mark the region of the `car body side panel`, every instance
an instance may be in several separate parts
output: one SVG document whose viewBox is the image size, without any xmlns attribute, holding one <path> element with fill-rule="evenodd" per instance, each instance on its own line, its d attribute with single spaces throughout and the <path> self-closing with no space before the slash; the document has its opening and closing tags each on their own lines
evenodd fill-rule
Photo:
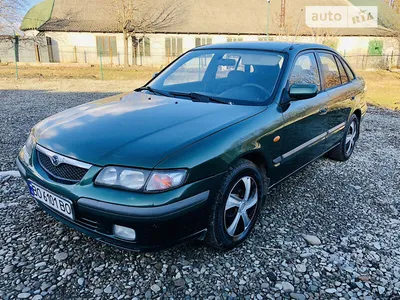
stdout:
<svg viewBox="0 0 400 300">
<path fill-rule="evenodd" d="M 328 95 L 323 92 L 310 99 L 295 101 L 290 102 L 283 114 L 284 118 L 284 129 L 281 137 L 284 149 L 281 155 L 280 165 L 276 167 L 280 170 L 280 179 L 293 172 L 302 166 L 306 164 L 323 153 L 325 148 L 325 137 L 327 129 L 327 125 L 325 115 L 320 115 L 320 110 L 324 108 L 328 100 Z"/>
<path fill-rule="evenodd" d="M 341 138 L 343 137 L 345 125 L 346 125 L 352 111 L 356 110 L 356 105 L 355 98 L 359 92 L 354 89 L 355 83 L 351 81 L 350 83 L 334 88 L 328 91 L 329 96 L 328 111 L 326 116 L 326 120 L 328 124 L 329 130 L 332 130 L 332 133 L 327 137 L 326 146 L 327 150 L 332 147 L 336 144 L 340 142 Z"/>
</svg>

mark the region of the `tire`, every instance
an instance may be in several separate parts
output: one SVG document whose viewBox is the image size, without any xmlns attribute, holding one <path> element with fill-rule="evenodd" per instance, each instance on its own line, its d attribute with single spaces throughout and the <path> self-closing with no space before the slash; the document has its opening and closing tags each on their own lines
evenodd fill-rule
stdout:
<svg viewBox="0 0 400 300">
<path fill-rule="evenodd" d="M 208 245 L 221 250 L 229 250 L 235 247 L 244 241 L 249 235 L 253 228 L 262 207 L 265 191 L 264 185 L 267 181 L 265 176 L 255 164 L 250 161 L 244 159 L 240 159 L 231 167 L 223 179 L 220 188 L 216 194 L 214 203 L 212 207 L 209 224 L 205 241 Z"/>
<path fill-rule="evenodd" d="M 356 142 L 359 136 L 359 120 L 356 115 L 353 114 L 350 118 L 344 132 L 345 132 L 341 141 L 340 144 L 327 153 L 327 157 L 328 157 L 334 160 L 340 161 L 344 161 L 348 160 L 351 156 L 354 150 Z"/>
</svg>

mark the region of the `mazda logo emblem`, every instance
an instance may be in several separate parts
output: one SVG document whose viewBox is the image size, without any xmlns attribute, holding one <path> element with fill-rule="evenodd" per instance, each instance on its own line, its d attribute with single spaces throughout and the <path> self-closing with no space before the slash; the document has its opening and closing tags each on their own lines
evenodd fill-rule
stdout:
<svg viewBox="0 0 400 300">
<path fill-rule="evenodd" d="M 58 156 L 56 155 L 55 155 L 51 157 L 51 161 L 54 166 L 58 166 L 60 164 L 60 160 Z"/>
</svg>

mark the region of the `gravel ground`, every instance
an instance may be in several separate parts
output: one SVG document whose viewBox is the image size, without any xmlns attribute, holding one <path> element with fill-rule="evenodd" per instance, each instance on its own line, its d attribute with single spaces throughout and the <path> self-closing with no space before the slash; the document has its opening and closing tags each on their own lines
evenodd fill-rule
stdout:
<svg viewBox="0 0 400 300">
<path fill-rule="evenodd" d="M 121 299 L 165 297 L 211 299 L 234 298 L 258 299 L 267 298 L 321 299 L 350 298 L 373 299 L 400 299 L 400 222 L 399 218 L 400 202 L 400 113 L 371 108 L 362 126 L 362 134 L 352 158 L 344 164 L 322 158 L 271 191 L 259 221 L 249 240 L 240 247 L 229 252 L 218 252 L 197 242 L 156 253 L 144 254 L 123 251 L 97 242 L 56 222 L 36 207 L 21 179 L 10 176 L 0 176 L 0 299 L 26 298 L 35 299 L 117 298 Z M 0 171 L 15 170 L 14 160 L 31 127 L 41 119 L 70 107 L 113 94 L 105 92 L 73 92 L 18 89 L 0 91 Z"/>
</svg>

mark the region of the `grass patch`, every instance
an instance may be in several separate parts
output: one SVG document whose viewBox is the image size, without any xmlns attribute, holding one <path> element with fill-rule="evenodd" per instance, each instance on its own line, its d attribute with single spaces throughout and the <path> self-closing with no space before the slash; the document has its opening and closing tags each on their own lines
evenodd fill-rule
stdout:
<svg viewBox="0 0 400 300">
<path fill-rule="evenodd" d="M 18 66 L 19 78 L 24 79 L 42 78 L 45 79 L 101 79 L 100 67 L 96 66 L 76 65 L 77 66 L 70 65 L 66 66 L 56 65 L 48 66 L 50 65 L 36 66 L 25 64 Z M 147 67 L 132 67 L 126 68 L 105 66 L 103 68 L 104 80 L 149 80 L 155 72 L 159 71 L 159 69 Z M 10 65 L 0 65 L 0 78 L 15 78 L 15 65 L 8 64 Z"/>
<path fill-rule="evenodd" d="M 368 71 L 360 70 L 356 73 L 365 79 L 367 86 L 366 98 L 368 103 L 376 106 L 383 107 L 395 110 L 400 110 L 400 72 L 391 72 L 383 70 Z M 51 80 L 64 79 L 100 79 L 101 77 L 99 66 L 76 65 L 45 65 L 39 66 L 35 65 L 23 64 L 19 66 L 19 77 L 22 79 L 47 79 Z M 128 68 L 104 66 L 103 71 L 105 80 L 128 80 L 137 81 L 144 83 L 152 78 L 154 73 L 160 70 L 158 68 L 144 67 L 132 67 Z M 0 78 L 15 79 L 15 66 L 11 64 L 7 65 L 0 65 Z"/>
<path fill-rule="evenodd" d="M 367 86 L 366 97 L 368 103 L 376 106 L 383 107 L 395 110 L 400 110 L 400 72 L 393 72 L 381 70 L 374 71 L 360 71 L 356 72 L 358 75 L 363 77 L 365 81 Z"/>
</svg>

